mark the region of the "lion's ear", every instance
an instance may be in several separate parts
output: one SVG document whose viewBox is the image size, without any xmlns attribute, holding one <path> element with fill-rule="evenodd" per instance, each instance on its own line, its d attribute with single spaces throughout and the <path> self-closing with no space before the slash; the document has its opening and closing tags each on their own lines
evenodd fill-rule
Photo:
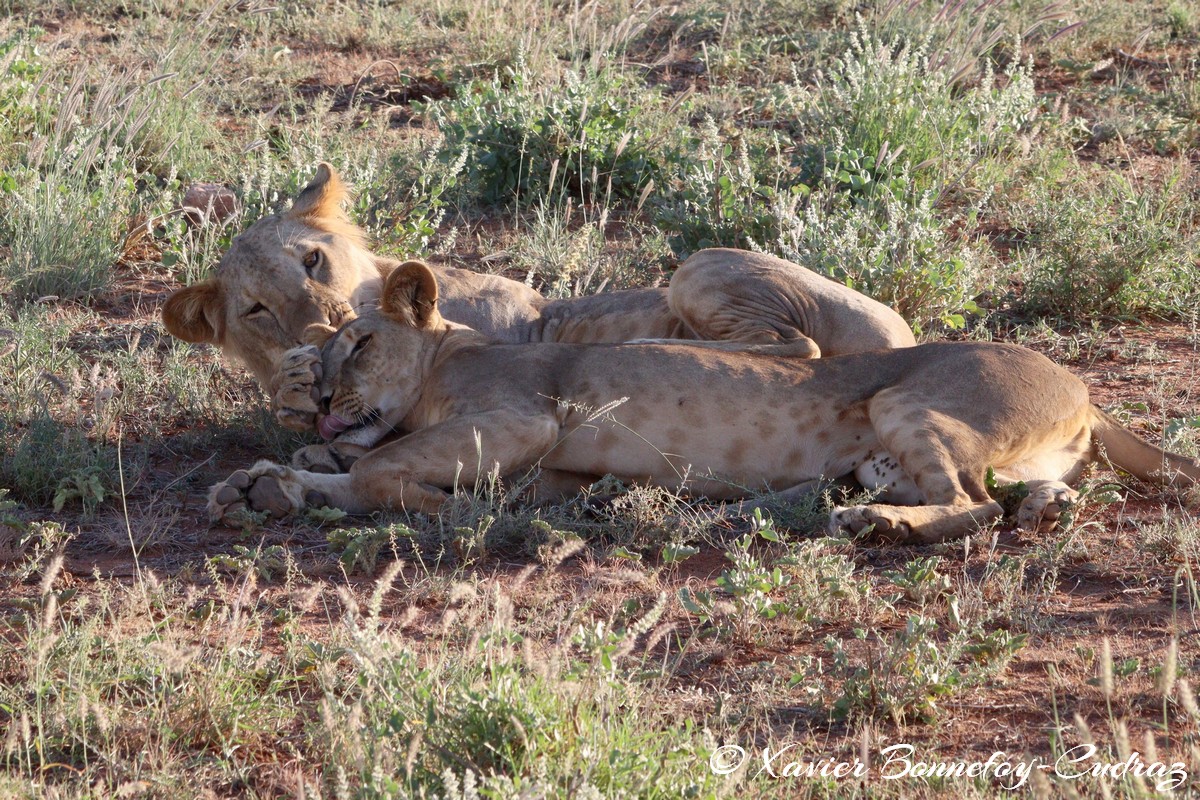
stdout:
<svg viewBox="0 0 1200 800">
<path fill-rule="evenodd" d="M 300 218 L 328 219 L 330 218 L 347 219 L 341 205 L 348 195 L 348 189 L 329 163 L 321 162 L 318 166 L 316 176 L 296 197 L 287 215 Z"/>
<path fill-rule="evenodd" d="M 393 269 L 386 279 L 381 298 L 381 308 L 384 313 L 415 328 L 434 328 L 441 324 L 441 318 L 437 308 L 438 289 L 435 276 L 427 265 L 419 261 L 406 261 Z"/>
<path fill-rule="evenodd" d="M 162 308 L 162 317 L 167 330 L 173 335 L 188 342 L 220 344 L 224 337 L 223 312 L 223 298 L 219 286 L 211 279 L 179 290 L 170 295 Z"/>
<path fill-rule="evenodd" d="M 321 348 L 337 330 L 334 326 L 318 323 L 314 323 L 305 328 L 302 338 L 305 344 Z"/>
</svg>

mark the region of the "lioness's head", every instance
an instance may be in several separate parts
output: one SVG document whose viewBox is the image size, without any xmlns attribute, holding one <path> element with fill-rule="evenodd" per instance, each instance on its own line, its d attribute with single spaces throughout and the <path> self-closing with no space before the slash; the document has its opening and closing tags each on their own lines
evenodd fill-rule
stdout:
<svg viewBox="0 0 1200 800">
<path fill-rule="evenodd" d="M 366 314 L 339 329 L 319 324 L 311 326 L 305 334 L 306 341 L 322 349 L 322 373 L 318 430 L 328 440 L 347 430 L 378 422 L 397 427 L 417 400 L 423 376 L 422 365 L 431 349 L 440 338 L 437 334 L 452 327 L 441 318 L 437 308 L 438 284 L 430 268 L 418 261 L 407 261 L 395 268 L 385 282 L 378 311 Z"/>
<path fill-rule="evenodd" d="M 213 344 L 247 364 L 261 384 L 267 387 L 281 356 L 287 350 L 302 343 L 305 329 L 315 323 L 337 326 L 354 317 L 357 305 L 374 302 L 381 280 L 381 266 L 365 246 L 363 231 L 352 224 L 341 207 L 348 190 L 329 164 L 320 163 L 315 179 L 297 195 L 288 211 L 262 218 L 235 239 L 211 278 L 172 293 L 161 310 L 168 332 L 189 342 Z"/>
</svg>

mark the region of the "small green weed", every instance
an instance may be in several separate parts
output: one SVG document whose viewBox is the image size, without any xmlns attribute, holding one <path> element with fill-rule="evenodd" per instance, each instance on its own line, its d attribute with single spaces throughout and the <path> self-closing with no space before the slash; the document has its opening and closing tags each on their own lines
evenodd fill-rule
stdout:
<svg viewBox="0 0 1200 800">
<path fill-rule="evenodd" d="M 290 556 L 287 550 L 281 546 L 249 547 L 242 545 L 233 545 L 233 554 L 220 554 L 209 557 L 207 561 L 210 568 L 240 574 L 253 572 L 260 580 L 269 581 L 286 570 L 289 564 Z"/>
<path fill-rule="evenodd" d="M 116 483 L 116 454 L 103 445 L 89 439 L 85 431 L 44 416 L 38 416 L 25 425 L 16 428 L 0 419 L 0 480 L 12 490 L 15 498 L 28 503 L 54 505 L 58 511 L 69 501 L 78 499 L 83 503 L 85 511 L 93 511 Z"/>
<path fill-rule="evenodd" d="M 883 577 L 901 590 L 903 598 L 923 606 L 949 591 L 951 585 L 949 576 L 941 573 L 937 569 L 940 560 L 936 555 L 922 559 L 916 559 L 907 563 L 902 571 L 884 571 Z"/>
<path fill-rule="evenodd" d="M 866 649 L 866 660 L 853 659 L 842 641 L 830 637 L 825 642 L 833 657 L 831 675 L 841 681 L 841 693 L 831 706 L 834 718 L 845 719 L 860 716 L 889 718 L 897 725 L 919 720 L 929 721 L 936 718 L 940 699 L 971 685 L 1004 666 L 1023 645 L 1026 638 L 1007 635 L 957 632 L 939 643 L 937 634 L 940 627 L 933 619 L 919 615 L 909 616 L 903 630 L 870 638 L 865 630 L 857 631 Z"/>
<path fill-rule="evenodd" d="M 374 528 L 340 528 L 333 531 L 328 535 L 328 552 L 336 557 L 348 574 L 358 572 L 369 575 L 375 572 L 381 555 L 389 550 L 394 553 L 398 539 L 413 539 L 417 534 L 405 525 L 391 525 Z"/>
</svg>

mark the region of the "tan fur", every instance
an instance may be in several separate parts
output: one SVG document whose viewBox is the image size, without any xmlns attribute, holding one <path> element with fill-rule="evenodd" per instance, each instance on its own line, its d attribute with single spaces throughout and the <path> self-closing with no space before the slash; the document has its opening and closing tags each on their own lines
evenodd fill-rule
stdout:
<svg viewBox="0 0 1200 800">
<path fill-rule="evenodd" d="M 653 288 L 604 293 L 597 296 L 548 301 L 532 288 L 506 278 L 447 267 L 434 268 L 444 318 L 476 330 L 499 342 L 616 342 L 649 338 L 720 340 L 747 342 L 807 341 L 811 346 L 802 354 L 841 353 L 914 345 L 912 333 L 894 311 L 845 287 L 780 259 L 736 250 L 709 250 L 695 254 L 679 268 L 669 289 Z M 163 320 L 170 333 L 188 341 L 215 344 L 246 364 L 270 395 L 280 423 L 300 430 L 314 425 L 313 386 L 297 379 L 307 357 L 289 351 L 301 343 L 304 330 L 313 323 L 338 325 L 377 304 L 383 278 L 399 263 L 367 251 L 363 232 L 351 223 L 342 207 L 348 189 L 332 168 L 322 162 L 313 181 L 296 197 L 289 211 L 261 219 L 236 238 L 211 279 L 175 292 L 163 307 Z M 316 250 L 323 259 L 316 269 L 307 270 L 302 260 Z M 247 312 L 261 303 L 263 310 L 247 317 Z"/>
<path fill-rule="evenodd" d="M 362 317 L 334 332 L 319 326 L 309 332 L 320 343 L 322 423 L 354 424 L 346 434 L 367 448 L 395 431 L 404 435 L 359 457 L 347 474 L 320 474 L 267 464 L 239 472 L 211 492 L 210 512 L 217 520 L 244 506 L 284 513 L 300 509 L 296 497 L 312 497 L 355 513 L 390 507 L 435 513 L 457 484 L 469 486 L 489 471 L 508 476 L 539 465 L 557 478 L 574 475 L 575 486 L 607 474 L 718 499 L 736 499 L 751 491 L 783 490 L 784 497 L 811 491 L 818 481 L 866 471 L 887 476 L 882 503 L 834 511 L 831 526 L 857 533 L 869 527 L 891 539 L 928 542 L 963 535 L 1003 513 L 986 489 L 984 477 L 990 466 L 1003 481 L 1027 480 L 1033 490 L 1018 520 L 1036 527 L 1055 517 L 1074 495 L 1063 485 L 1104 449 L 1113 463 L 1145 479 L 1190 484 L 1200 481 L 1200 464 L 1144 444 L 1093 407 L 1082 382 L 1034 351 L 1008 344 L 946 343 L 815 360 L 787 357 L 787 346 L 750 346 L 745 352 L 681 344 L 498 345 L 472 331 L 452 328 L 434 312 L 436 282 L 418 261 L 394 270 L 384 288 L 380 312 Z"/>
<path fill-rule="evenodd" d="M 824 357 L 916 345 L 911 329 L 898 313 L 847 287 L 775 256 L 720 248 L 699 251 L 679 267 L 672 279 L 669 303 L 672 312 L 698 333 L 701 339 L 760 343 L 792 341 L 803 336 L 812 340 Z"/>
</svg>

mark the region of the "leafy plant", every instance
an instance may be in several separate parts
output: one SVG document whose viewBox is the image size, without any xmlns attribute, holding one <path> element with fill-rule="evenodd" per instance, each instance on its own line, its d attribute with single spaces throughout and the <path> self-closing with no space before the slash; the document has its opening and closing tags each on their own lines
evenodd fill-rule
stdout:
<svg viewBox="0 0 1200 800">
<path fill-rule="evenodd" d="M 1036 186 L 1029 201 L 1013 209 L 1014 223 L 1027 234 L 1017 263 L 1026 283 L 1018 303 L 1029 312 L 1075 318 L 1099 315 L 1132 316 L 1143 312 L 1185 316 L 1194 310 L 1200 278 L 1200 239 L 1197 235 L 1189 193 L 1177 172 L 1160 187 L 1136 187 L 1127 177 L 1106 173 L 1094 182 Z"/>
<path fill-rule="evenodd" d="M 253 573 L 262 580 L 269 581 L 277 574 L 287 569 L 291 556 L 284 547 L 277 545 L 262 547 L 249 547 L 242 545 L 233 545 L 233 554 L 220 554 L 209 557 L 208 562 L 211 567 L 237 573 Z"/>
<path fill-rule="evenodd" d="M 0 418 L 0 478 L 13 492 L 13 496 L 23 501 L 38 503 L 53 503 L 58 511 L 70 500 L 80 500 L 89 514 L 104 499 L 116 470 L 114 454 L 106 447 L 89 439 L 81 428 L 65 424 L 45 415 L 38 415 L 22 426 L 12 426 Z"/>
<path fill-rule="evenodd" d="M 772 212 L 772 202 L 796 203 L 808 194 L 808 187 L 787 176 L 780 143 L 775 142 L 754 153 L 744 136 L 732 141 L 722 136 L 714 119 L 707 116 L 696 132 L 685 137 L 679 151 L 670 159 L 676 170 L 651 202 L 653 219 L 656 225 L 670 232 L 669 243 L 677 255 L 684 256 L 707 247 L 746 247 L 753 241 L 771 241 L 779 235 L 779 219 Z"/>
<path fill-rule="evenodd" d="M 958 631 L 939 642 L 939 625 L 932 618 L 913 614 L 907 620 L 903 629 L 891 634 L 879 634 L 871 640 L 863 629 L 856 632 L 857 638 L 864 639 L 865 660 L 854 659 L 842 641 L 829 636 L 825 642 L 833 658 L 831 674 L 842 681 L 841 692 L 830 708 L 836 718 L 847 719 L 858 715 L 889 718 L 897 725 L 916 720 L 930 721 L 936 718 L 940 699 L 974 684 L 1003 668 L 1024 645 L 1027 637 L 1023 635 L 1014 636 L 1002 631 L 985 634 L 981 631 Z"/>
<path fill-rule="evenodd" d="M 496 73 L 490 81 L 473 83 L 461 89 L 457 97 L 432 105 L 429 110 L 446 139 L 444 157 L 449 162 L 459 161 L 468 150 L 471 154 L 469 169 L 480 199 L 487 204 L 517 203 L 525 206 L 553 191 L 558 180 L 567 194 L 586 203 L 606 197 L 635 198 L 655 173 L 651 133 L 639 124 L 647 109 L 640 102 L 653 102 L 651 95 L 635 92 L 632 84 L 618 72 L 587 67 L 580 71 L 564 70 L 556 84 L 538 88 L 523 58 L 510 67 Z"/>
<path fill-rule="evenodd" d="M 53 509 L 59 513 L 67 502 L 78 500 L 83 504 L 85 516 L 93 513 L 97 505 L 103 502 L 106 496 L 106 492 L 103 482 L 104 472 L 97 465 L 77 470 L 60 481 L 53 499 Z"/>
<path fill-rule="evenodd" d="M 936 599 L 950 589 L 950 578 L 936 570 L 940 560 L 936 555 L 922 559 L 916 559 L 907 563 L 901 571 L 886 570 L 882 576 L 902 591 L 904 597 L 923 606 L 927 603 Z"/>
<path fill-rule="evenodd" d="M 755 530 L 740 537 L 726 550 L 725 557 L 732 564 L 715 581 L 719 594 L 730 598 L 734 607 L 729 616 L 741 636 L 748 636 L 753 626 L 763 621 L 774 619 L 781 611 L 787 611 L 789 607 L 778 603 L 784 589 L 791 583 L 791 577 L 778 562 L 765 563 L 753 549 L 762 542 L 779 542 L 779 536 L 770 523 L 756 509 Z M 707 622 L 717 621 L 724 617 L 717 600 L 718 595 L 710 591 L 685 588 L 679 591 L 680 602 L 686 610 Z"/>
<path fill-rule="evenodd" d="M 408 538 L 415 537 L 415 532 L 403 525 L 390 525 L 376 528 L 340 528 L 333 531 L 328 535 L 328 551 L 338 559 L 347 573 L 352 574 L 356 572 L 369 575 L 375 572 L 379 559 L 386 549 L 391 549 L 399 537 Z"/>
<path fill-rule="evenodd" d="M 778 237 L 773 241 L 754 243 L 759 249 L 766 249 L 817 272 L 833 278 L 893 307 L 919 331 L 932 322 L 959 329 L 965 325 L 965 316 L 978 310 L 972 298 L 979 279 L 973 251 L 947 235 L 947 221 L 937 210 L 932 192 L 898 200 L 890 191 L 870 192 L 858 197 L 835 191 L 815 194 L 804 204 L 777 195 L 771 209 L 777 221 Z M 863 176 L 864 188 L 870 179 Z"/>
</svg>

